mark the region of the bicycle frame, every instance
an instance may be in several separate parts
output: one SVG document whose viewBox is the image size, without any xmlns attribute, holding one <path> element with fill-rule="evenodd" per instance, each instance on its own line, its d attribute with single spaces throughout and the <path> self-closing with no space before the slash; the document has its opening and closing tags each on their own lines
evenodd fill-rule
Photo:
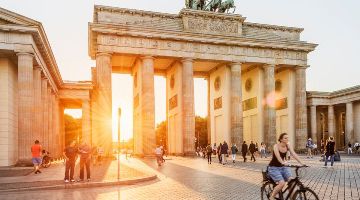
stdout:
<svg viewBox="0 0 360 200">
<path fill-rule="evenodd" d="M 290 199 L 290 198 L 293 193 L 295 193 L 296 190 L 303 189 L 304 187 L 301 181 L 300 181 L 298 176 L 293 179 L 292 179 L 288 182 L 288 186 L 284 189 L 279 192 L 279 195 L 281 200 L 285 200 Z M 284 199 L 284 195 L 287 191 L 288 193 Z M 297 185 L 300 188 L 298 189 L 296 189 Z"/>
</svg>

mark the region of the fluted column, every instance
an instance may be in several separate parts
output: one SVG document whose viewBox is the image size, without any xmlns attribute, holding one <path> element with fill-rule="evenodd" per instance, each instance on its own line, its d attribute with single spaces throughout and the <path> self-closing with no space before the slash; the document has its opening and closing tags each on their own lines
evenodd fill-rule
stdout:
<svg viewBox="0 0 360 200">
<path fill-rule="evenodd" d="M 347 104 L 346 102 L 346 128 L 345 139 L 346 145 L 349 142 L 353 143 L 354 141 L 354 123 L 353 108 L 353 104 L 352 102 L 348 102 Z"/>
<path fill-rule="evenodd" d="M 53 100 L 52 102 L 53 95 L 51 89 L 52 88 L 48 88 L 48 144 L 47 151 L 53 153 Z"/>
<path fill-rule="evenodd" d="M 82 140 L 89 144 L 91 143 L 91 137 L 90 130 L 91 132 L 90 125 L 90 105 L 89 100 L 83 100 L 82 103 Z"/>
<path fill-rule="evenodd" d="M 25 161 L 30 161 L 31 155 L 29 152 L 30 147 L 34 142 L 32 125 L 33 123 L 33 116 L 34 94 L 33 90 L 34 86 L 33 79 L 33 55 L 29 53 L 17 53 L 18 59 L 18 143 L 19 147 L 18 152 L 18 157 L 20 162 Z"/>
<path fill-rule="evenodd" d="M 335 134 L 335 126 L 334 119 L 335 121 L 334 117 L 335 119 L 334 113 L 334 109 L 333 105 L 329 105 L 328 108 L 328 130 L 329 136 L 334 136 Z"/>
<path fill-rule="evenodd" d="M 34 93 L 34 113 L 33 118 L 34 116 L 33 127 L 33 138 L 37 139 L 38 140 L 42 143 L 43 141 L 41 137 L 42 135 L 42 109 L 42 98 L 41 94 L 42 90 L 41 75 L 41 69 L 39 66 L 35 66 L 33 70 Z"/>
<path fill-rule="evenodd" d="M 54 94 L 53 104 L 54 103 L 53 121 L 54 131 L 54 149 L 53 156 L 55 157 L 59 157 L 60 155 L 60 146 L 61 142 L 60 139 L 59 122 L 59 101 L 58 96 L 55 96 Z"/>
<path fill-rule="evenodd" d="M 193 60 L 187 58 L 182 60 L 182 92 L 183 94 L 182 98 L 183 124 L 183 147 L 184 155 L 195 155 L 195 147 L 194 143 L 195 133 L 195 124 L 194 101 L 194 91 L 193 68 Z"/>
<path fill-rule="evenodd" d="M 207 135 L 208 143 L 212 145 L 211 140 L 211 125 L 210 108 L 210 77 L 207 77 L 207 105 L 207 131 L 208 137 Z"/>
<path fill-rule="evenodd" d="M 317 127 L 316 110 L 316 106 L 314 105 L 310 107 L 311 115 L 311 137 L 315 145 L 316 143 L 317 145 Z"/>
<path fill-rule="evenodd" d="M 267 144 L 272 150 L 272 146 L 276 143 L 276 129 L 275 131 L 276 123 L 275 101 L 275 89 L 274 70 L 275 66 L 273 65 L 266 65 L 262 68 L 264 68 L 264 96 L 265 100 L 264 109 L 264 132 L 265 138 L 267 142 Z"/>
<path fill-rule="evenodd" d="M 233 144 L 240 145 L 243 140 L 243 127 L 242 106 L 242 93 L 241 72 L 241 63 L 232 63 L 231 66 L 231 143 Z"/>
<path fill-rule="evenodd" d="M 47 149 L 48 147 L 48 114 L 48 85 L 46 77 L 41 80 L 42 87 L 42 91 L 41 94 L 42 98 L 41 102 L 43 114 L 42 115 L 42 136 L 41 143 L 43 147 L 43 148 Z"/>
<path fill-rule="evenodd" d="M 98 145 L 103 147 L 106 155 L 110 155 L 112 152 L 112 77 L 111 54 L 107 53 L 98 53 L 96 56 L 97 77 L 98 95 L 98 103 L 97 101 L 98 109 L 97 120 L 99 128 L 97 134 L 98 141 Z"/>
<path fill-rule="evenodd" d="M 154 58 L 150 56 L 146 56 L 141 58 L 142 59 L 141 78 L 141 107 L 141 132 L 143 140 L 142 139 L 143 145 L 143 153 L 146 155 L 152 155 L 154 151 L 156 143 L 155 128 L 155 107 L 154 84 Z"/>
<path fill-rule="evenodd" d="M 298 149 L 303 149 L 305 144 L 307 140 L 307 115 L 306 94 L 306 67 L 297 67 L 295 71 L 296 84 L 295 89 L 296 98 L 295 99 L 295 109 L 296 113 L 295 124 L 296 129 L 295 136 L 296 141 L 295 148 Z"/>
<path fill-rule="evenodd" d="M 65 129 L 64 112 L 65 108 L 63 104 L 60 104 L 59 112 L 60 134 L 60 149 L 62 154 L 62 152 L 65 147 Z"/>
</svg>

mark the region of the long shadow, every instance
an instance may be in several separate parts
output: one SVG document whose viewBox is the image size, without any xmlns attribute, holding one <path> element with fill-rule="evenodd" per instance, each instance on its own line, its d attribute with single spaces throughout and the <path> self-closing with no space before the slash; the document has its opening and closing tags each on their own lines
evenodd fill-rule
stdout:
<svg viewBox="0 0 360 200">
<path fill-rule="evenodd" d="M 260 184 L 255 184 L 250 182 L 244 181 L 226 176 L 223 176 L 192 168 L 180 165 L 171 162 L 167 162 L 159 168 L 153 160 L 143 159 L 141 161 L 150 167 L 154 169 L 168 178 L 170 178 L 180 183 L 185 186 L 191 190 L 195 191 L 209 198 L 214 199 L 222 199 L 225 197 L 229 198 L 242 199 L 249 199 L 255 196 L 260 197 Z"/>
</svg>

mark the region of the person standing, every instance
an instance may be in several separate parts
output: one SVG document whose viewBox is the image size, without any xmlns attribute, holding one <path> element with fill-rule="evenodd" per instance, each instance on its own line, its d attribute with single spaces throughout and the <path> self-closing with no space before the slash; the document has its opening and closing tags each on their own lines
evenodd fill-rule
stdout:
<svg viewBox="0 0 360 200">
<path fill-rule="evenodd" d="M 156 146 L 155 153 L 155 154 L 158 166 L 162 166 L 161 165 L 163 159 L 162 158 L 162 150 L 160 146 L 158 146 L 157 148 Z"/>
<path fill-rule="evenodd" d="M 208 144 L 207 148 L 206 146 L 207 156 L 208 164 L 211 164 L 211 158 L 212 152 L 212 148 L 210 144 Z"/>
<path fill-rule="evenodd" d="M 222 163 L 224 166 L 227 162 L 227 161 L 226 157 L 228 153 L 228 151 L 229 149 L 227 144 L 225 140 L 224 143 L 221 148 Z"/>
<path fill-rule="evenodd" d="M 221 151 L 222 147 L 222 143 L 221 142 L 217 148 L 217 151 L 219 163 L 222 163 Z"/>
<path fill-rule="evenodd" d="M 256 151 L 256 147 L 254 143 L 253 142 L 252 140 L 249 146 L 249 150 L 251 154 L 251 161 L 252 159 L 255 163 L 256 160 L 254 154 Z"/>
<path fill-rule="evenodd" d="M 81 146 L 79 147 L 78 151 L 80 155 L 80 180 L 78 181 L 84 181 L 84 167 L 86 167 L 87 181 L 90 181 L 90 168 L 91 158 L 90 153 L 91 155 L 91 149 L 89 145 L 86 142 L 82 142 Z"/>
<path fill-rule="evenodd" d="M 31 147 L 32 158 L 32 162 L 34 165 L 34 171 L 35 169 L 34 173 L 37 174 L 42 172 L 39 170 L 39 166 L 40 166 L 42 162 L 41 155 L 42 147 L 37 139 L 34 143 Z"/>
<path fill-rule="evenodd" d="M 248 149 L 248 144 L 247 146 L 246 141 L 244 141 L 242 145 L 242 155 L 245 163 L 247 159 L 246 156 Z"/>
<path fill-rule="evenodd" d="M 75 162 L 77 157 L 78 150 L 75 145 L 76 144 L 75 140 L 74 140 L 70 142 L 70 145 L 65 148 L 63 154 L 66 160 L 65 174 L 65 178 L 64 179 L 65 183 L 68 183 L 70 179 L 71 182 L 75 182 L 74 177 Z"/>
<path fill-rule="evenodd" d="M 266 151 L 266 144 L 263 142 L 262 142 L 260 147 L 260 151 L 261 159 L 263 157 L 267 158 Z"/>
<path fill-rule="evenodd" d="M 235 164 L 236 154 L 238 151 L 236 144 L 233 144 L 231 148 L 231 152 L 233 164 L 234 162 Z"/>
<path fill-rule="evenodd" d="M 104 148 L 100 145 L 97 150 L 97 156 L 98 154 L 97 158 L 97 162 L 99 163 L 100 166 L 102 164 L 102 160 L 104 152 Z"/>
<path fill-rule="evenodd" d="M 307 158 L 312 158 L 312 153 L 313 143 L 311 138 L 310 137 L 307 141 L 306 145 L 307 151 Z"/>
<path fill-rule="evenodd" d="M 335 139 L 331 136 L 330 136 L 328 141 L 326 145 L 325 159 L 325 163 L 324 167 L 328 167 L 327 166 L 328 157 L 330 157 L 331 162 L 331 166 L 333 166 L 335 153 L 335 142 L 333 140 Z"/>
</svg>

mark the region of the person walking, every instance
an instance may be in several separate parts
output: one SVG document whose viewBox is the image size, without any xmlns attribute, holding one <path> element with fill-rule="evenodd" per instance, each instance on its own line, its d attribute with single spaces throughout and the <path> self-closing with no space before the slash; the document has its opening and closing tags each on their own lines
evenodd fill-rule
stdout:
<svg viewBox="0 0 360 200">
<path fill-rule="evenodd" d="M 211 164 L 211 159 L 212 151 L 213 151 L 211 146 L 209 143 L 207 147 L 206 146 L 207 156 L 208 164 Z"/>
<path fill-rule="evenodd" d="M 104 148 L 100 145 L 97 149 L 97 156 L 98 154 L 97 158 L 97 162 L 100 166 L 102 164 L 102 160 L 104 153 Z"/>
<path fill-rule="evenodd" d="M 42 161 L 41 157 L 42 147 L 37 139 L 34 143 L 31 147 L 32 158 L 32 162 L 34 166 L 34 173 L 37 174 L 42 172 L 39 169 L 40 164 L 41 166 Z"/>
<path fill-rule="evenodd" d="M 348 155 L 352 154 L 352 145 L 349 140 L 348 145 L 348 150 L 347 148 L 348 152 L 347 150 Z"/>
<path fill-rule="evenodd" d="M 280 142 L 276 144 L 275 144 L 273 148 L 273 155 L 268 167 L 268 174 L 273 181 L 277 184 L 274 188 L 269 199 L 271 200 L 275 200 L 275 197 L 279 191 L 281 191 L 287 181 L 288 182 L 291 178 L 292 174 L 290 168 L 285 165 L 287 165 L 286 156 L 287 152 L 290 151 L 291 155 L 302 165 L 304 165 L 288 142 L 289 138 L 287 133 L 282 133 L 279 137 L 278 141 Z"/>
<path fill-rule="evenodd" d="M 217 151 L 219 163 L 222 163 L 221 148 L 222 150 L 222 144 L 221 142 L 217 148 Z"/>
<path fill-rule="evenodd" d="M 249 146 L 249 150 L 251 154 L 251 161 L 252 159 L 255 163 L 256 160 L 254 154 L 256 151 L 256 147 L 254 143 L 253 142 L 252 140 Z"/>
<path fill-rule="evenodd" d="M 86 168 L 87 181 L 90 181 L 90 176 L 91 172 L 90 172 L 91 154 L 91 149 L 89 145 L 84 141 L 79 148 L 78 151 L 80 155 L 80 180 L 78 181 L 84 181 L 84 170 L 85 166 Z"/>
<path fill-rule="evenodd" d="M 320 142 L 321 148 L 320 146 L 321 149 L 320 150 L 321 154 L 323 154 L 325 149 L 325 145 L 324 138 L 322 138 Z"/>
<path fill-rule="evenodd" d="M 155 154 L 158 166 L 161 166 L 161 164 L 163 161 L 162 155 L 163 155 L 162 151 L 161 146 L 157 146 L 159 147 L 156 147 L 155 152 Z"/>
<path fill-rule="evenodd" d="M 227 144 L 225 140 L 224 143 L 221 148 L 222 163 L 224 166 L 227 162 L 227 161 L 226 157 L 228 153 L 228 151 L 229 149 Z"/>
<path fill-rule="evenodd" d="M 75 182 L 74 177 L 75 162 L 77 157 L 78 150 L 75 145 L 76 143 L 74 139 L 73 141 L 71 141 L 69 146 L 68 146 L 64 149 L 63 156 L 65 157 L 66 161 L 65 173 L 65 177 L 64 179 L 65 183 L 68 183 L 70 179 L 71 182 Z"/>
<path fill-rule="evenodd" d="M 246 141 L 244 141 L 242 145 L 242 155 L 245 163 L 247 159 L 246 156 L 246 155 L 248 151 L 248 144 L 247 146 Z"/>
<path fill-rule="evenodd" d="M 260 148 L 260 153 L 262 159 L 264 157 L 267 158 L 266 151 L 266 144 L 263 142 L 262 141 Z"/>
<path fill-rule="evenodd" d="M 310 137 L 307 141 L 306 145 L 307 151 L 307 158 L 312 158 L 313 157 L 312 154 L 313 143 L 311 138 Z"/>
<path fill-rule="evenodd" d="M 330 136 L 327 142 L 326 146 L 325 159 L 325 163 L 324 167 L 327 167 L 328 157 L 330 157 L 331 164 L 331 168 L 333 166 L 335 153 L 335 142 L 333 140 L 335 139 L 331 136 Z"/>
<path fill-rule="evenodd" d="M 234 162 L 235 164 L 236 154 L 238 151 L 236 144 L 233 144 L 231 148 L 231 152 L 233 164 Z"/>
</svg>

